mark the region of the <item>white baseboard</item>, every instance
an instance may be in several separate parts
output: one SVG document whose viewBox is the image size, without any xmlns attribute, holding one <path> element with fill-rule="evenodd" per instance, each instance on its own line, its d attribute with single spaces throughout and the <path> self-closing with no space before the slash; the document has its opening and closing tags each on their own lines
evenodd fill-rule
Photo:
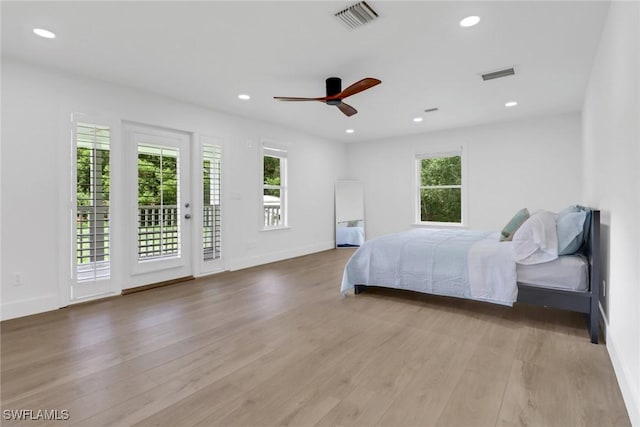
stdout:
<svg viewBox="0 0 640 427">
<path fill-rule="evenodd" d="M 197 273 L 199 274 L 194 274 L 194 277 L 197 278 L 205 277 L 221 273 L 228 271 L 221 267 L 220 268 L 203 272 Z"/>
<path fill-rule="evenodd" d="M 600 309 L 604 325 L 606 347 L 610 357 L 623 398 L 632 426 L 640 427 L 640 393 L 633 381 L 627 365 L 621 360 L 617 351 L 615 340 L 609 331 L 608 320 L 605 315 L 601 305 Z"/>
<path fill-rule="evenodd" d="M 229 261 L 227 266 L 230 271 L 233 271 L 241 269 L 297 257 L 335 248 L 335 241 L 329 241 L 283 251 L 270 253 L 251 257 L 247 257 Z"/>
<path fill-rule="evenodd" d="M 2 320 L 6 320 L 44 312 L 59 309 L 57 293 L 44 296 L 26 299 L 2 304 L 0 318 Z"/>
</svg>

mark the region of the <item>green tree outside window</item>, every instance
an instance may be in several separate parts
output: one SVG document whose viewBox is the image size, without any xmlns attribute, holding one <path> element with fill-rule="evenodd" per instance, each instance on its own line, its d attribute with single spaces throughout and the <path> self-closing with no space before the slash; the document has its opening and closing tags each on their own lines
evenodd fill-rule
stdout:
<svg viewBox="0 0 640 427">
<path fill-rule="evenodd" d="M 419 159 L 420 186 L 419 190 L 420 222 L 462 223 L 462 168 L 460 155 L 449 156 L 435 157 Z"/>
</svg>

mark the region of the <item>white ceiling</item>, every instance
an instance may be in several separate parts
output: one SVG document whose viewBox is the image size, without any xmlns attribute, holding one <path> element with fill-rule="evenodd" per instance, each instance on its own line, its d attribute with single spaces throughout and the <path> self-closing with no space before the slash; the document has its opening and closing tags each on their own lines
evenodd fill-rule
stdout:
<svg viewBox="0 0 640 427">
<path fill-rule="evenodd" d="M 357 30 L 349 30 L 332 15 L 352 3 L 340 1 L 174 2 L 155 1 L 135 2 L 2 2 L 2 54 L 30 62 L 154 92 L 210 108 L 288 126 L 337 141 L 357 141 L 579 110 L 609 3 L 596 1 L 494 2 L 370 1 L 381 18 Z M 324 79 L 332 75 L 343 78 L 343 88 L 364 77 L 380 78 L 383 84 L 345 100 L 360 112 L 349 119 L 336 108 L 319 103 L 278 102 L 272 96 L 325 96 Z M 478 74 L 508 66 L 516 66 L 516 76 L 484 82 Z M 479 15 L 482 20 L 476 27 L 462 28 L 457 23 L 467 15 Z M 39 38 L 31 32 L 36 27 L 50 29 L 58 35 L 53 41 Z M 237 100 L 238 93 L 250 93 L 251 101 Z M 504 108 L 504 102 L 518 100 L 517 108 Z M 438 106 L 439 112 L 425 114 L 424 109 Z M 412 117 L 423 116 L 425 121 L 414 124 Z M 345 135 L 346 128 L 355 128 L 355 134 Z"/>
</svg>

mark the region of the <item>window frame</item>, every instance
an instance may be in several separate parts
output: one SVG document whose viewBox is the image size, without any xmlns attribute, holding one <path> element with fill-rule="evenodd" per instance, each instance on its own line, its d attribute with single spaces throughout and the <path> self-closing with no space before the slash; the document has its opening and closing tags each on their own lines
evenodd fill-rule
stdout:
<svg viewBox="0 0 640 427">
<path fill-rule="evenodd" d="M 72 234 L 73 245 L 72 249 L 73 253 L 72 284 L 77 285 L 104 282 L 109 282 L 113 274 L 112 269 L 113 250 L 112 245 L 113 240 L 112 221 L 113 212 L 111 200 L 112 199 L 111 184 L 113 176 L 113 159 L 112 148 L 113 128 L 111 124 L 97 118 L 76 113 L 72 120 L 72 147 L 71 190 L 72 210 L 71 214 L 74 224 Z M 79 235 L 77 226 L 79 206 L 78 177 L 78 156 L 79 148 L 87 148 L 91 150 L 90 171 L 90 186 L 89 199 L 93 202 L 90 208 L 95 216 L 98 212 L 99 206 L 95 206 L 96 198 L 95 187 L 98 181 L 93 178 L 95 173 L 93 161 L 97 160 L 96 153 L 97 148 L 96 144 L 104 145 L 108 148 L 102 150 L 107 152 L 107 157 L 109 164 L 109 195 L 106 207 L 107 224 L 106 240 L 102 240 L 103 245 L 107 241 L 107 246 L 95 247 L 96 232 L 99 227 L 94 223 L 98 222 L 94 219 L 88 223 L 89 228 L 93 228 L 93 238 L 89 240 L 95 244 L 89 247 L 90 259 L 97 250 L 108 250 L 100 256 L 106 256 L 109 260 L 101 262 L 106 266 L 107 273 L 98 277 L 98 261 L 94 260 L 87 263 L 78 264 L 78 237 L 86 234 Z M 82 127 L 106 130 L 108 134 L 106 142 L 99 143 L 95 141 L 86 144 L 90 144 L 94 147 L 80 147 L 80 135 L 78 130 Z M 80 279 L 79 268 L 80 264 L 93 264 L 87 269 L 93 271 L 93 278 Z M 72 288 L 71 299 L 83 298 L 75 295 Z M 101 192 L 100 200 L 104 200 L 104 192 Z M 81 252 L 85 252 L 84 248 Z"/>
<path fill-rule="evenodd" d="M 260 217 L 259 228 L 260 231 L 268 231 L 285 229 L 289 229 L 288 200 L 288 152 L 287 147 L 267 141 L 262 143 L 260 153 L 260 170 L 259 219 Z M 271 226 L 265 225 L 264 214 L 264 191 L 269 189 L 280 190 L 280 221 L 278 225 Z M 264 184 L 264 157 L 272 157 L 280 159 L 280 185 Z"/>
<path fill-rule="evenodd" d="M 59 211 L 61 220 L 60 225 L 61 233 L 69 237 L 61 239 L 58 248 L 61 254 L 66 254 L 67 262 L 62 263 L 59 273 L 59 306 L 62 307 L 113 295 L 120 294 L 121 287 L 119 278 L 122 273 L 121 258 L 123 251 L 119 237 L 121 233 L 118 206 L 121 185 L 120 180 L 121 165 L 117 160 L 121 151 L 120 138 L 120 122 L 112 116 L 98 111 L 89 111 L 82 109 L 72 109 L 66 119 L 65 133 L 68 137 L 67 149 L 59 152 L 58 162 L 68 165 L 68 173 L 60 174 L 59 179 L 62 197 L 60 199 Z M 109 194 L 109 277 L 103 277 L 97 280 L 78 281 L 76 262 L 77 240 L 76 230 L 77 224 L 77 128 L 78 122 L 93 125 L 110 128 L 109 149 L 109 179 L 110 183 Z"/>
<path fill-rule="evenodd" d="M 429 226 L 441 228 L 452 227 L 450 228 L 467 227 L 467 189 L 468 187 L 466 177 L 466 150 L 464 144 L 464 146 L 437 149 L 433 149 L 415 154 L 414 159 L 414 208 L 415 221 L 414 225 L 419 226 Z M 459 188 L 461 193 L 461 221 L 459 222 L 421 221 L 421 189 L 451 189 L 453 188 Z M 449 157 L 455 156 L 460 156 L 461 162 L 461 184 L 457 184 L 436 186 L 422 186 L 421 173 L 422 160 L 427 159 Z"/>
</svg>

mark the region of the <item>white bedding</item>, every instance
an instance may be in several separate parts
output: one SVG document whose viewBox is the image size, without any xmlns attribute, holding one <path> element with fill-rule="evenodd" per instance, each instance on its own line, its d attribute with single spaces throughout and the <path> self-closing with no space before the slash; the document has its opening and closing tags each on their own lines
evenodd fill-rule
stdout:
<svg viewBox="0 0 640 427">
<path fill-rule="evenodd" d="M 345 267 L 341 289 L 343 293 L 353 288 L 355 284 L 372 285 L 411 290 L 426 293 L 459 297 L 507 305 L 512 305 L 517 298 L 516 267 L 512 252 L 511 242 L 499 242 L 499 233 L 493 233 L 463 230 L 452 230 L 417 229 L 385 236 L 366 241 L 354 254 Z"/>
<path fill-rule="evenodd" d="M 588 288 L 588 264 L 586 259 L 581 255 L 564 255 L 550 262 L 533 265 L 517 265 L 517 278 L 519 283 L 540 287 L 557 289 L 575 291 L 586 291 Z"/>
</svg>

